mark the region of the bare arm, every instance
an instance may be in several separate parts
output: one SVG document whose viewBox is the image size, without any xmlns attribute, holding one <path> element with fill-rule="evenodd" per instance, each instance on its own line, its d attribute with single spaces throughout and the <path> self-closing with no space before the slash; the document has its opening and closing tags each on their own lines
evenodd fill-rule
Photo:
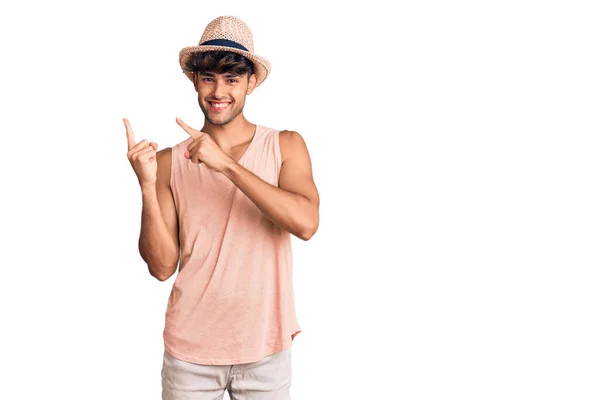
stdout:
<svg viewBox="0 0 600 400">
<path fill-rule="evenodd" d="M 140 255 L 147 264 L 151 275 L 161 281 L 167 280 L 176 270 L 179 258 L 178 222 L 176 210 L 171 190 L 169 186 L 171 165 L 171 149 L 167 148 L 157 152 L 157 174 L 156 185 L 142 186 L 142 198 L 143 202 L 141 228 L 139 243 Z"/>
<path fill-rule="evenodd" d="M 279 178 L 279 188 L 266 182 L 233 160 L 223 172 L 240 190 L 246 194 L 261 211 L 280 227 L 303 240 L 309 240 L 318 229 L 319 221 L 319 195 L 313 180 L 311 161 L 306 145 L 301 135 L 293 131 L 280 131 L 280 145 L 282 157 L 282 165 Z"/>
</svg>

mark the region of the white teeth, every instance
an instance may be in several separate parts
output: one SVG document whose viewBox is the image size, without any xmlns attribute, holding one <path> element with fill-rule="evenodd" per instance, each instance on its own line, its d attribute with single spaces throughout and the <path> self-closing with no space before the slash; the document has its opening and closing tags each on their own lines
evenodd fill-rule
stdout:
<svg viewBox="0 0 600 400">
<path fill-rule="evenodd" d="M 223 108 L 227 106 L 229 104 L 227 103 L 212 103 L 212 105 L 216 108 Z"/>
</svg>

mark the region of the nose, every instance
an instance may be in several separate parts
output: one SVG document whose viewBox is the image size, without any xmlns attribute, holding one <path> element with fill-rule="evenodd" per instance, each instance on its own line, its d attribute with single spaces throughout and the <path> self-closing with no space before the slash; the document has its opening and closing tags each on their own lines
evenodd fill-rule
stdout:
<svg viewBox="0 0 600 400">
<path fill-rule="evenodd" d="M 225 84 L 226 83 L 219 79 L 216 79 L 214 84 L 213 97 L 217 100 L 221 100 L 225 98 L 226 91 Z"/>
</svg>

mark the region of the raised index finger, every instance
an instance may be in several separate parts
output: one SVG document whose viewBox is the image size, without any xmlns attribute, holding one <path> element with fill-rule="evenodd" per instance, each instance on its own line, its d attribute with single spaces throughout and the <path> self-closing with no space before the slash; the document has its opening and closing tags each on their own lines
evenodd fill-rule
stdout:
<svg viewBox="0 0 600 400">
<path fill-rule="evenodd" d="M 134 135 L 129 122 L 126 118 L 123 118 L 124 124 L 125 124 L 127 140 L 128 144 L 128 150 L 130 150 L 136 145 Z"/>
<path fill-rule="evenodd" d="M 190 127 L 179 118 L 177 116 L 176 120 L 179 125 L 192 137 L 195 139 L 197 139 L 202 136 L 204 135 L 204 133 L 200 131 L 198 131 Z"/>
</svg>

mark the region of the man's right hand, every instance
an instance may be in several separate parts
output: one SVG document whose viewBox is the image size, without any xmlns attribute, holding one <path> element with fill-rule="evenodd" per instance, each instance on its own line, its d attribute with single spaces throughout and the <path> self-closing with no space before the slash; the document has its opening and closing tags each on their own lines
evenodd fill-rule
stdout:
<svg viewBox="0 0 600 400">
<path fill-rule="evenodd" d="M 125 126 L 128 145 L 128 149 L 127 156 L 136 174 L 141 187 L 148 186 L 152 187 L 156 184 L 157 174 L 157 167 L 156 152 L 158 145 L 154 142 L 149 143 L 145 138 L 136 144 L 133 132 L 127 119 L 123 118 Z"/>
</svg>

